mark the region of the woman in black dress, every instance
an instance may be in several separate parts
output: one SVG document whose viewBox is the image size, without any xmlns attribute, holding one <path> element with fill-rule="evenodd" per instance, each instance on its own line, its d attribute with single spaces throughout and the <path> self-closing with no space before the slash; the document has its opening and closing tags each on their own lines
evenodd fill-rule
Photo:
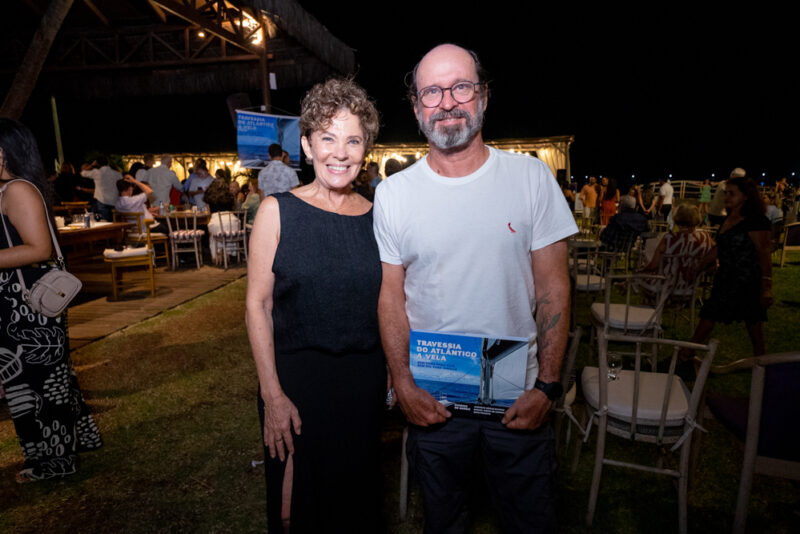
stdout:
<svg viewBox="0 0 800 534">
<path fill-rule="evenodd" d="M 767 319 L 766 310 L 772 303 L 771 224 L 764 214 L 765 210 L 756 184 L 750 177 L 729 178 L 725 186 L 725 207 L 728 214 L 719 231 L 716 245 L 698 263 L 697 270 L 701 271 L 711 266 L 718 260 L 719 267 L 715 276 L 710 298 L 700 311 L 700 320 L 691 341 L 703 343 L 707 340 L 716 322 L 730 323 L 736 321 L 744 321 L 756 356 L 764 354 L 766 350 L 762 324 Z"/>
<path fill-rule="evenodd" d="M 316 178 L 310 184 L 265 198 L 259 208 L 252 234 L 248 266 L 247 327 L 260 382 L 259 409 L 262 421 L 266 461 L 268 531 L 272 532 L 380 532 L 381 501 L 379 451 L 382 414 L 386 392 L 386 370 L 377 324 L 377 303 L 381 280 L 381 267 L 372 229 L 372 204 L 350 187 L 378 131 L 378 113 L 364 91 L 351 81 L 335 79 L 313 87 L 303 100 L 300 122 L 301 142 L 306 156 L 313 161 Z"/>
<path fill-rule="evenodd" d="M 5 391 L 11 415 L 24 457 L 24 465 L 15 478 L 20 483 L 63 477 L 75 473 L 78 467 L 78 452 L 100 447 L 103 440 L 83 400 L 70 361 L 65 315 L 53 318 L 35 312 L 27 305 L 18 280 L 19 268 L 28 289 L 51 267 L 52 242 L 48 222 L 52 217 L 42 198 L 48 198 L 44 172 L 35 139 L 29 129 L 17 121 L 0 118 L 0 210 L 10 237 L 0 227 L 0 380 Z"/>
</svg>

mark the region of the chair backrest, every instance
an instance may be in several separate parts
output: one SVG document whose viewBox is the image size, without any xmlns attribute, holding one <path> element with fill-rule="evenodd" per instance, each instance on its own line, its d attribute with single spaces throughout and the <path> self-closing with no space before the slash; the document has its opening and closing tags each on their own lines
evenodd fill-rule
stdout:
<svg viewBox="0 0 800 534">
<path fill-rule="evenodd" d="M 657 233 L 665 233 L 669 231 L 669 226 L 668 222 L 652 219 L 649 221 L 649 225 L 652 232 Z"/>
<path fill-rule="evenodd" d="M 599 352 L 598 378 L 599 384 L 599 410 L 608 410 L 609 404 L 608 353 L 626 347 L 633 346 L 634 364 L 633 372 L 625 375 L 629 380 L 632 375 L 629 438 L 643 438 L 647 441 L 664 442 L 666 426 L 675 426 L 670 408 L 674 408 L 674 396 L 684 393 L 675 389 L 685 387 L 690 390 L 686 412 L 682 415 L 680 424 L 686 434 L 694 428 L 696 415 L 702 398 L 705 385 L 718 343 L 714 338 L 707 345 L 669 339 L 611 334 L 602 331 L 598 333 Z M 696 378 L 691 388 L 675 376 L 679 350 L 683 348 L 702 354 Z M 651 347 L 661 356 L 663 347 L 670 349 L 670 355 L 665 362 L 668 366 L 667 371 L 657 373 L 642 371 L 642 356 L 648 357 L 652 354 Z M 644 395 L 658 395 L 661 407 L 653 413 L 639 413 L 640 407 L 648 404 L 639 400 Z M 657 428 L 655 435 L 651 430 L 642 432 L 644 426 Z M 615 343 L 614 350 L 609 349 L 609 343 Z M 654 390 L 655 387 L 662 387 L 663 391 Z M 626 354 L 632 353 L 627 349 Z"/>
<path fill-rule="evenodd" d="M 783 248 L 792 247 L 800 247 L 800 222 L 789 224 L 784 227 Z"/>
<path fill-rule="evenodd" d="M 240 217 L 239 212 L 243 210 L 238 210 L 236 211 L 227 211 L 217 212 L 211 215 L 208 226 L 210 234 L 231 233 L 245 228 L 244 221 L 246 216 Z M 242 212 L 246 214 L 246 210 Z"/>
<path fill-rule="evenodd" d="M 658 245 L 665 234 L 663 233 L 659 233 L 655 234 L 651 234 L 646 237 L 643 244 L 640 257 L 640 265 L 642 266 L 647 264 L 652 258 Z"/>
<path fill-rule="evenodd" d="M 758 443 L 757 454 L 761 456 L 796 462 L 800 462 L 800 428 L 797 424 L 800 418 L 800 352 L 786 352 L 742 359 L 720 367 L 715 367 L 713 372 L 723 374 L 739 370 L 750 369 L 752 373 L 745 442 Z"/>
<path fill-rule="evenodd" d="M 664 254 L 659 265 L 658 274 L 666 278 L 669 289 L 669 296 L 688 299 L 695 294 L 700 280 L 704 273 L 700 272 L 696 273 L 694 278 L 688 278 L 688 272 L 689 268 L 694 262 L 698 258 L 681 253 Z"/>
<path fill-rule="evenodd" d="M 605 285 L 604 320 L 604 331 L 608 333 L 610 326 L 610 320 L 613 288 L 621 283 L 625 298 L 625 310 L 623 328 L 614 328 L 621 330 L 626 334 L 643 334 L 660 325 L 664 306 L 671 292 L 671 288 L 666 277 L 661 275 L 644 273 L 636 273 L 634 274 L 612 275 L 608 276 Z M 652 288 L 653 294 L 653 300 L 652 305 L 644 306 L 633 303 L 632 295 L 640 287 Z M 638 308 L 646 307 L 654 310 L 644 326 L 632 328 L 628 325 L 639 324 L 639 321 L 634 321 L 632 317 L 634 306 Z"/>
<path fill-rule="evenodd" d="M 143 233 L 143 212 L 127 212 L 114 210 L 112 216 L 113 222 L 129 222 L 134 224 L 134 227 L 130 230 L 134 233 L 140 234 Z"/>
<path fill-rule="evenodd" d="M 197 227 L 197 213 L 187 213 L 171 212 L 166 218 L 169 230 L 170 233 L 180 231 L 192 230 L 193 232 Z"/>
</svg>

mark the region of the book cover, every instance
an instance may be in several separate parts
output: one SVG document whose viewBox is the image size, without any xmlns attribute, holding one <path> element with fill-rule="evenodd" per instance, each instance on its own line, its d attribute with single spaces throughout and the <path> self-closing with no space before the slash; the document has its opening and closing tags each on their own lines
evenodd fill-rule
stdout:
<svg viewBox="0 0 800 534">
<path fill-rule="evenodd" d="M 410 330 L 409 361 L 411 371 L 417 385 L 425 390 L 455 414 L 481 418 L 501 419 L 505 411 L 523 393 L 527 366 L 528 339 L 507 336 L 498 337 Z"/>
</svg>

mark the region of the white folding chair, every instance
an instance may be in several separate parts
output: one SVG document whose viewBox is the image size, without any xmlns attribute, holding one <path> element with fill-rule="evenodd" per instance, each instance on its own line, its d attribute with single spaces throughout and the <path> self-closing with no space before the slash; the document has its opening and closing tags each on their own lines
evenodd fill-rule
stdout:
<svg viewBox="0 0 800 534">
<path fill-rule="evenodd" d="M 688 505 L 687 500 L 690 451 L 693 432 L 697 428 L 696 417 L 718 342 L 712 339 L 707 345 L 664 339 L 613 334 L 599 330 L 599 366 L 584 368 L 581 379 L 583 393 L 587 404 L 593 412 L 590 418 L 585 438 L 589 436 L 592 424 L 596 424 L 597 432 L 596 454 L 586 519 L 587 526 L 591 526 L 596 510 L 603 466 L 607 465 L 629 468 L 650 473 L 666 475 L 676 479 L 678 484 L 678 531 L 684 534 L 687 530 Z M 606 458 L 606 434 L 618 436 L 630 443 L 635 442 L 652 444 L 657 452 L 671 445 L 669 453 L 679 451 L 680 455 L 677 469 L 662 467 L 660 461 L 654 466 Z M 620 370 L 615 380 L 609 380 L 608 367 L 609 342 L 624 346 L 633 345 L 635 358 L 633 370 Z M 680 348 L 704 353 L 692 389 L 675 373 Z M 667 372 L 641 370 L 642 345 L 653 345 L 672 348 Z"/>
</svg>

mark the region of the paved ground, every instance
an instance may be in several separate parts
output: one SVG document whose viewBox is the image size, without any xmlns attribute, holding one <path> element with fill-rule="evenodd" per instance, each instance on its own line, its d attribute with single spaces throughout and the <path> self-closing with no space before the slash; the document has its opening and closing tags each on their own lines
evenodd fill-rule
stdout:
<svg viewBox="0 0 800 534">
<path fill-rule="evenodd" d="M 227 271 L 220 267 L 205 265 L 199 269 L 191 266 L 168 272 L 163 266 L 157 269 L 156 277 L 157 297 L 150 297 L 148 277 L 146 271 L 126 271 L 123 277 L 124 284 L 118 301 L 110 301 L 111 283 L 110 268 L 102 262 L 102 258 L 95 257 L 82 262 L 70 264 L 70 271 L 81 279 L 85 286 L 68 311 L 70 347 L 74 349 L 188 301 L 198 296 L 218 288 L 245 275 L 247 267 L 243 264 L 230 267 Z"/>
</svg>

